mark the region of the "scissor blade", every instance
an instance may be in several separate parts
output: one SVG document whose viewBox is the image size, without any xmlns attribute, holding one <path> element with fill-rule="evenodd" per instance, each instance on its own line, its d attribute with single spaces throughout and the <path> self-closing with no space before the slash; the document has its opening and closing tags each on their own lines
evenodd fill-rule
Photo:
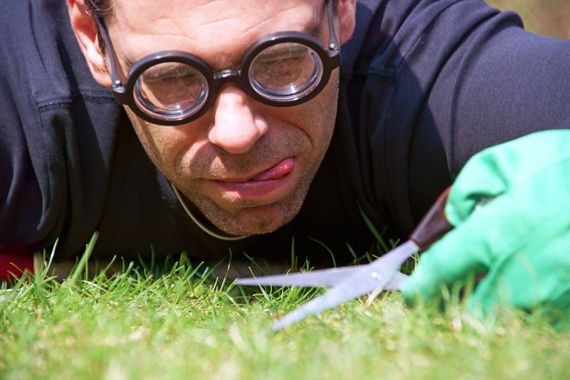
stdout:
<svg viewBox="0 0 570 380">
<path fill-rule="evenodd" d="M 366 265 L 359 265 L 357 266 L 351 266 L 325 269 L 306 272 L 301 272 L 264 276 L 260 277 L 244 278 L 237 279 L 234 284 L 238 285 L 267 286 L 293 286 L 316 287 L 323 287 L 332 286 L 339 283 L 347 277 Z"/>
<path fill-rule="evenodd" d="M 247 278 L 240 278 L 235 281 L 235 285 L 258 286 L 289 286 L 312 287 L 330 287 L 339 284 L 349 276 L 367 265 L 361 265 L 317 270 L 309 272 L 303 272 Z M 392 281 L 386 285 L 386 289 L 395 290 L 399 290 L 408 276 L 398 272 Z"/>
<path fill-rule="evenodd" d="M 304 305 L 290 313 L 280 320 L 275 323 L 272 328 L 276 331 L 302 320 L 311 315 L 317 314 L 327 309 L 332 308 L 348 301 L 369 293 L 377 289 L 382 289 L 387 286 L 395 275 L 403 262 L 418 250 L 418 246 L 412 241 L 408 241 L 394 249 L 380 258 L 367 265 L 350 275 L 342 282 L 338 285 L 332 288 L 323 295 L 313 299 Z"/>
</svg>

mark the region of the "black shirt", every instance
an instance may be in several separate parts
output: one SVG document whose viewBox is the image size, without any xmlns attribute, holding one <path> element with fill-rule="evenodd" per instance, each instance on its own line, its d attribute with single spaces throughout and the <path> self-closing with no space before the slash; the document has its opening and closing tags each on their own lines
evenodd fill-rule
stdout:
<svg viewBox="0 0 570 380">
<path fill-rule="evenodd" d="M 273 233 L 230 243 L 211 238 L 195 226 L 178 203 L 168 183 L 147 158 L 122 108 L 116 104 L 110 91 L 93 82 L 70 26 L 64 0 L 3 0 L 0 11 L 0 242 L 50 249 L 58 239 L 56 259 L 66 259 L 82 252 L 93 231 L 101 231 L 94 254 L 99 257 L 122 256 L 128 258 L 149 255 L 152 250 L 159 257 L 184 251 L 197 258 L 218 259 L 232 252 L 279 260 L 297 257 L 341 262 L 363 254 L 377 244 L 372 228 L 390 240 L 405 237 L 436 197 L 450 183 L 468 159 L 483 148 L 538 130 L 570 127 L 570 42 L 545 38 L 522 30 L 520 19 L 513 13 L 498 11 L 477 0 L 359 0 L 355 35 L 343 48 L 339 110 L 333 141 L 297 218 Z"/>
</svg>

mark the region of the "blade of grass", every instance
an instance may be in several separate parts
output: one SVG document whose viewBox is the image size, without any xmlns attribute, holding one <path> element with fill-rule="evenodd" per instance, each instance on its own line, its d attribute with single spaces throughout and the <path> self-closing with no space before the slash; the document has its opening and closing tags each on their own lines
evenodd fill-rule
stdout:
<svg viewBox="0 0 570 380">
<path fill-rule="evenodd" d="M 86 270 L 89 259 L 95 247 L 97 240 L 99 236 L 99 231 L 95 231 L 92 236 L 79 262 L 70 275 L 65 283 L 70 286 L 74 286 L 83 272 L 85 270 Z"/>
</svg>

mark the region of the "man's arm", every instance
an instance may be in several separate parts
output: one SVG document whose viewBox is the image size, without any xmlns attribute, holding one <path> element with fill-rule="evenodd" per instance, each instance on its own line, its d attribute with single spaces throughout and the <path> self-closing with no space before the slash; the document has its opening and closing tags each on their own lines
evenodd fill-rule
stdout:
<svg viewBox="0 0 570 380">
<path fill-rule="evenodd" d="M 453 50 L 446 51 L 447 56 L 427 94 L 427 103 L 419 117 L 410 146 L 409 176 L 410 198 L 415 220 L 419 219 L 440 192 L 449 184 L 444 181 L 453 180 L 471 157 L 484 149 L 540 130 L 569 128 L 570 122 L 570 78 L 567 74 L 570 70 L 570 41 L 558 40 L 536 35 L 524 30 L 515 14 L 506 12 L 492 14 L 489 7 L 476 1 L 459 2 L 441 15 L 436 22 L 444 26 L 434 26 L 430 34 L 437 40 L 447 27 L 449 34 L 464 33 Z M 469 33 L 458 25 L 463 14 L 485 14 Z M 419 65 L 415 73 L 423 74 Z"/>
</svg>

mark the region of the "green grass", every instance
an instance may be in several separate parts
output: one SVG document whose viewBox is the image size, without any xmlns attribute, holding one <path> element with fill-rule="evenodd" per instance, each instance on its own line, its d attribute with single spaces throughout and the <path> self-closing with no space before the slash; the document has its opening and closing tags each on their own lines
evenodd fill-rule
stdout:
<svg viewBox="0 0 570 380">
<path fill-rule="evenodd" d="M 178 263 L 165 273 L 158 275 L 152 271 L 132 268 L 110 278 L 100 276 L 88 281 L 84 276 L 72 276 L 73 282 L 57 282 L 42 275 L 16 284 L 12 289 L 0 291 L 0 379 L 186 379 L 190 378 L 237 379 L 326 379 L 475 378 L 566 378 L 570 372 L 570 333 L 558 332 L 539 318 L 524 321 L 517 315 L 508 313 L 493 322 L 481 323 L 465 314 L 461 303 L 451 299 L 447 312 L 439 313 L 424 305 L 408 310 L 396 292 L 379 298 L 367 309 L 364 300 L 357 300 L 277 333 L 272 333 L 270 327 L 274 319 L 301 304 L 318 292 L 295 289 L 252 290 L 248 292 L 219 281 L 214 283 L 199 278 L 197 269 Z"/>
</svg>

